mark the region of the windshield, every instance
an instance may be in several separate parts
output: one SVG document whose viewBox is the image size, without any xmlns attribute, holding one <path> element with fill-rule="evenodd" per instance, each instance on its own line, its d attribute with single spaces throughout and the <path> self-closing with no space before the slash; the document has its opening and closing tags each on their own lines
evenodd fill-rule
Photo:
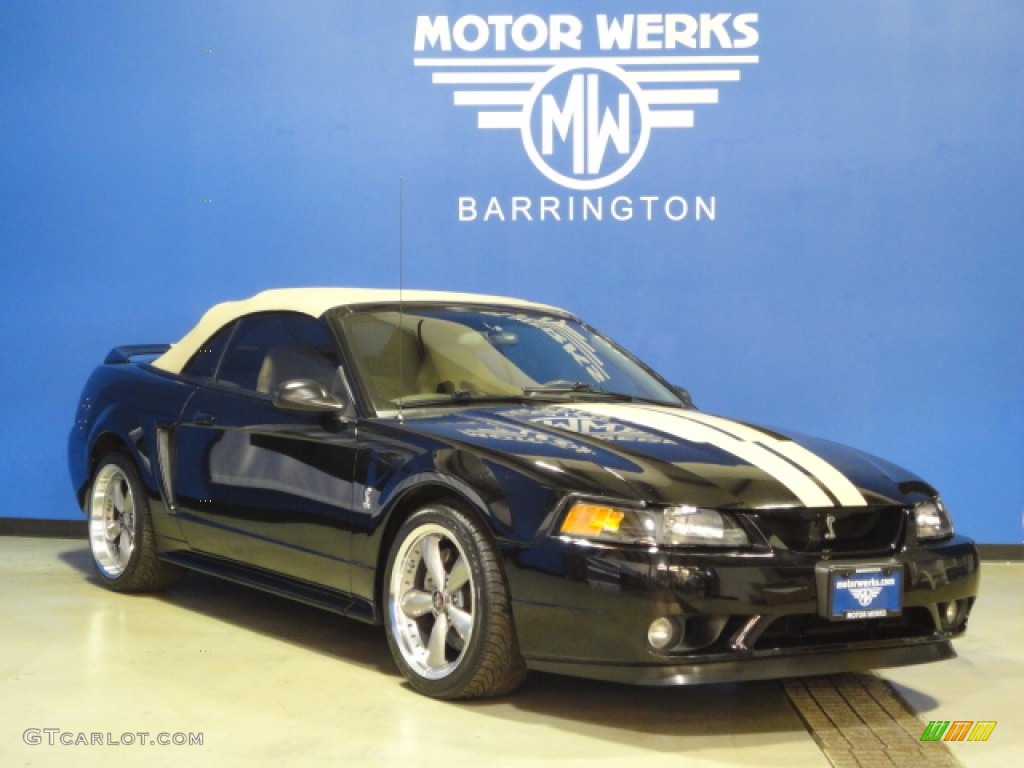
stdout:
<svg viewBox="0 0 1024 768">
<path fill-rule="evenodd" d="M 407 307 L 400 313 L 397 308 L 357 311 L 337 318 L 357 366 L 358 374 L 377 411 L 388 411 L 400 406 L 495 399 L 569 399 L 611 397 L 681 405 L 677 395 L 621 349 L 584 325 L 563 317 L 535 313 L 472 308 L 435 308 Z"/>
</svg>

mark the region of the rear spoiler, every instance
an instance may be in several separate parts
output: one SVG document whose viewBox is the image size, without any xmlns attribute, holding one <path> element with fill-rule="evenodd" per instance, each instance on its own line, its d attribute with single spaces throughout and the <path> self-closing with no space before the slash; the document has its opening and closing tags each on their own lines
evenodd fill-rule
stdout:
<svg viewBox="0 0 1024 768">
<path fill-rule="evenodd" d="M 128 345 L 116 347 L 109 352 L 104 361 L 104 364 L 122 364 L 130 362 L 132 358 L 144 356 L 158 356 L 170 350 L 171 344 L 144 344 L 142 345 Z"/>
</svg>

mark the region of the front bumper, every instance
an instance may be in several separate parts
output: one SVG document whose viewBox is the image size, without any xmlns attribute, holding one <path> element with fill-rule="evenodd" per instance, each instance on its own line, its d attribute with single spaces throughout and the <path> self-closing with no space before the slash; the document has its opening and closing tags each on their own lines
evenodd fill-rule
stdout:
<svg viewBox="0 0 1024 768">
<path fill-rule="evenodd" d="M 833 621 L 824 616 L 819 598 L 822 556 L 789 552 L 708 554 L 597 547 L 554 538 L 509 556 L 507 569 L 520 648 L 532 669 L 639 684 L 661 685 L 748 680 L 841 672 L 930 662 L 955 657 L 950 640 L 963 633 L 978 589 L 979 561 L 975 545 L 964 537 L 956 537 L 934 544 L 909 546 L 886 559 L 903 570 L 902 615 L 881 619 Z M 667 618 L 679 628 L 678 637 L 669 647 L 658 651 L 647 642 L 648 627 L 657 618 Z M 877 562 L 878 558 L 833 558 L 827 562 L 837 565 Z"/>
</svg>

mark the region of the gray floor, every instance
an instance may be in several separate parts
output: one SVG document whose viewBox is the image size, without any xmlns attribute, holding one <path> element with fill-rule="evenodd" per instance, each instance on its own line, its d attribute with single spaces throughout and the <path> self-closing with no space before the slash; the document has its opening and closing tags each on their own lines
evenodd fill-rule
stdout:
<svg viewBox="0 0 1024 768">
<path fill-rule="evenodd" d="M 495 702 L 438 703 L 411 692 L 394 669 L 381 631 L 294 603 L 194 574 L 165 596 L 119 596 L 96 585 L 85 544 L 70 540 L 0 537 L 0 765 L 164 765 L 259 766 L 285 762 L 291 765 L 563 765 L 784 766 L 899 765 L 906 753 L 848 738 L 846 754 L 822 752 L 829 739 L 811 736 L 784 686 L 774 682 L 667 689 L 645 689 L 534 674 L 516 695 Z M 967 767 L 1014 765 L 1023 750 L 1021 689 L 1024 684 L 1024 621 L 1020 613 L 1023 564 L 985 563 L 981 595 L 968 636 L 958 643 L 959 659 L 859 678 L 866 690 L 898 690 L 924 723 L 930 720 L 997 720 L 989 741 L 950 744 L 954 760 Z M 190 738 L 200 736 L 203 744 L 161 745 L 149 742 Z M 814 693 L 821 680 L 797 688 Z"/>
</svg>

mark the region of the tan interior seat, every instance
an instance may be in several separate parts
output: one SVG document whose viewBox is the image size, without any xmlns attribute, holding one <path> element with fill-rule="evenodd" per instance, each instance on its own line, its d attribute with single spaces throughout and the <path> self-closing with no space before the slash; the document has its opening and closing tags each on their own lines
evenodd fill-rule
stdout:
<svg viewBox="0 0 1024 768">
<path fill-rule="evenodd" d="M 419 327 L 419 335 L 428 358 L 436 372 L 438 383 L 448 382 L 456 388 L 491 394 L 510 395 L 521 394 L 523 387 L 532 386 L 536 383 L 496 349 L 477 331 L 452 321 L 431 318 L 423 320 Z"/>
<path fill-rule="evenodd" d="M 388 312 L 346 318 L 347 334 L 376 407 L 389 407 L 403 398 L 465 390 L 490 394 L 520 395 L 522 388 L 537 384 L 496 349 L 477 331 L 454 321 Z"/>
<path fill-rule="evenodd" d="M 396 400 L 414 395 L 437 392 L 438 378 L 427 358 L 417 335 L 416 318 L 402 317 L 396 312 L 352 316 L 346 323 L 348 338 L 357 358 L 372 399 L 377 407 L 390 407 Z"/>
</svg>

